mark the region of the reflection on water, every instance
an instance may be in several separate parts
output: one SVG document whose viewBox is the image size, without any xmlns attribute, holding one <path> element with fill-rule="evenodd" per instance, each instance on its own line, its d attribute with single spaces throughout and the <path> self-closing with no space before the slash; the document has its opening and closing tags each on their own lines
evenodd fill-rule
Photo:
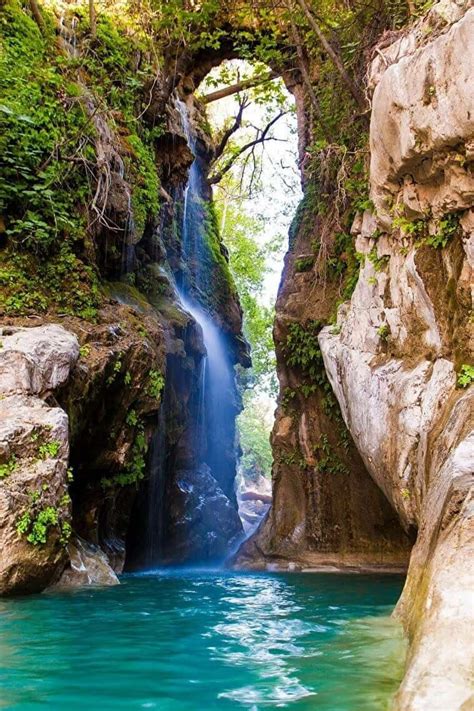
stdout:
<svg viewBox="0 0 474 711">
<path fill-rule="evenodd" d="M 300 710 L 343 711 L 379 711 L 386 708 L 402 676 L 405 647 L 400 628 L 388 616 L 401 590 L 402 579 L 394 576 L 276 575 L 174 571 L 156 573 L 125 578 L 121 587 L 40 596 L 0 602 L 0 707 L 17 710 L 42 709 L 92 710 L 154 708 L 166 711 L 287 708 Z"/>
</svg>

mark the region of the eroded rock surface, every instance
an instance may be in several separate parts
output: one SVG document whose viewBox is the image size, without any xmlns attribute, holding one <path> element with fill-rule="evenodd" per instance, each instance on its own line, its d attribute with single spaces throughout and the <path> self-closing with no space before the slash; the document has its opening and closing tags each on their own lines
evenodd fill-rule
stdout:
<svg viewBox="0 0 474 711">
<path fill-rule="evenodd" d="M 58 582 L 56 587 L 64 589 L 82 586 L 107 586 L 119 584 L 119 579 L 111 567 L 107 557 L 100 547 L 89 543 L 80 538 L 76 538 L 68 544 L 69 563 Z"/>
<path fill-rule="evenodd" d="M 362 218 L 355 225 L 358 251 L 366 256 L 351 303 L 340 306 L 337 329 L 324 328 L 319 337 L 325 365 L 345 421 L 370 474 L 395 509 L 405 529 L 417 532 L 406 585 L 397 609 L 409 633 L 411 643 L 406 675 L 396 699 L 396 708 L 406 711 L 466 709 L 472 701 L 469 675 L 472 664 L 473 585 L 472 562 L 474 531 L 472 512 L 474 453 L 472 427 L 473 391 L 456 385 L 461 364 L 472 363 L 472 331 L 469 322 L 472 240 L 474 104 L 472 69 L 474 61 L 473 9 L 464 12 L 460 3 L 439 3 L 434 13 L 445 13 L 436 31 L 431 32 L 433 13 L 409 35 L 385 50 L 372 66 L 373 107 L 371 127 L 371 187 L 377 211 L 371 229 L 364 231 Z M 449 235 L 442 232 L 450 224 Z"/>
<path fill-rule="evenodd" d="M 3 329 L 0 356 L 0 547 L 0 595 L 40 591 L 58 577 L 67 559 L 64 543 L 69 535 L 71 523 L 70 499 L 67 493 L 67 471 L 69 450 L 68 417 L 61 408 L 50 406 L 35 394 L 48 392 L 64 383 L 79 354 L 79 348 L 76 337 L 58 325 L 27 329 Z"/>
</svg>

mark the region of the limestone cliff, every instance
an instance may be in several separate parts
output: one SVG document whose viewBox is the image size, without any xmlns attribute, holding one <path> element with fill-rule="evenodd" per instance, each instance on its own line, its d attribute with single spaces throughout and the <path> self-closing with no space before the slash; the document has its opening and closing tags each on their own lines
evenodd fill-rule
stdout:
<svg viewBox="0 0 474 711">
<path fill-rule="evenodd" d="M 474 190 L 472 143 L 474 139 L 474 89 L 471 78 L 474 59 L 474 12 L 454 3 L 439 4 L 412 32 L 382 51 L 371 66 L 370 87 L 373 92 L 371 130 L 371 190 L 376 212 L 355 224 L 358 251 L 366 256 L 353 297 L 339 309 L 337 334 L 325 328 L 319 337 L 325 365 L 345 421 L 370 474 L 391 503 L 405 529 L 417 530 L 406 586 L 396 612 L 407 626 L 411 641 L 407 674 L 397 697 L 397 709 L 458 709 L 468 704 L 472 607 L 468 602 L 473 583 L 471 571 L 474 537 L 472 506 L 474 459 L 472 424 L 472 388 L 456 387 L 462 365 L 472 363 L 471 294 Z"/>
<path fill-rule="evenodd" d="M 280 567 L 363 564 L 404 563 L 414 540 L 405 589 L 396 610 L 410 637 L 407 671 L 395 703 L 398 709 L 466 709 L 472 701 L 469 680 L 472 657 L 470 647 L 473 540 L 472 501 L 474 463 L 472 425 L 472 324 L 469 317 L 471 307 L 474 182 L 473 176 L 474 88 L 472 84 L 474 11 L 464 2 L 440 2 L 409 30 L 387 38 L 372 52 L 368 83 L 371 100 L 370 143 L 370 200 L 355 214 L 350 231 L 356 247 L 352 257 L 348 241 L 341 259 L 358 261 L 353 295 L 337 308 L 337 321 L 322 327 L 342 295 L 319 263 L 332 257 L 330 240 L 325 255 L 314 249 L 314 237 L 335 229 L 327 199 L 309 207 L 313 178 L 308 177 L 302 213 L 292 232 L 278 299 L 275 329 L 280 395 L 273 438 L 275 457 L 273 476 L 274 502 L 268 518 L 238 554 L 237 564 L 258 567 L 276 563 Z M 350 436 L 345 435 L 325 382 L 326 373 Z M 314 190 L 335 195 L 321 180 Z M 338 181 L 347 168 L 339 163 Z"/>
</svg>

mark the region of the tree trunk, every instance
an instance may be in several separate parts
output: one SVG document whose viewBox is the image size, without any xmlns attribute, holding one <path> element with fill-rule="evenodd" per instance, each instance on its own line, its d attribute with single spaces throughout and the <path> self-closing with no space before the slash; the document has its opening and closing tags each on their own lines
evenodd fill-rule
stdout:
<svg viewBox="0 0 474 711">
<path fill-rule="evenodd" d="M 90 33 L 91 39 L 95 41 L 97 34 L 97 30 L 96 13 L 94 4 L 94 0 L 89 0 L 89 11 Z"/>
<path fill-rule="evenodd" d="M 329 56 L 340 75 L 357 104 L 362 113 L 367 110 L 366 101 L 359 89 L 351 78 L 346 70 L 340 57 L 325 37 L 321 29 L 315 20 L 305 0 L 296 0 L 305 14 L 311 27 L 317 36 L 323 47 Z"/>
<path fill-rule="evenodd" d="M 41 32 L 44 33 L 45 27 L 44 20 L 36 0 L 29 0 L 29 4 L 33 17 L 37 24 Z"/>
<path fill-rule="evenodd" d="M 328 127 L 325 123 L 320 103 L 314 91 L 307 67 L 304 53 L 300 36 L 292 18 L 290 20 L 292 40 L 295 44 L 298 58 L 299 67 L 316 115 L 318 121 L 321 127 L 325 137 L 328 143 L 332 143 L 332 137 Z"/>
<path fill-rule="evenodd" d="M 244 80 L 235 84 L 216 91 L 206 95 L 202 96 L 200 100 L 205 104 L 224 98 L 249 88 L 252 88 L 264 84 L 274 79 L 279 75 L 275 72 L 272 72 L 271 74 L 265 77 Z"/>
</svg>

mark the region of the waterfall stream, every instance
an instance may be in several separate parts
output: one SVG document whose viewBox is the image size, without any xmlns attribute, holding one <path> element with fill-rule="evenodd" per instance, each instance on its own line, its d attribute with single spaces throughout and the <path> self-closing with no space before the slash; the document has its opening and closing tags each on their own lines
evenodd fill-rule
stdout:
<svg viewBox="0 0 474 711">
<path fill-rule="evenodd" d="M 221 325 L 225 310 L 219 300 L 219 284 L 213 284 L 214 254 L 207 238 L 208 193 L 205 162 L 199 154 L 200 147 L 191 127 L 186 105 L 178 101 L 185 137 L 194 156 L 182 202 L 176 201 L 173 215 L 180 238 L 180 266 L 173 275 L 169 274 L 173 289 L 182 309 L 192 317 L 183 331 L 179 332 L 187 357 L 170 354 L 167 359 L 166 382 L 159 417 L 148 455 L 147 468 L 148 476 L 141 490 L 133 519 L 138 522 L 128 536 L 126 569 L 131 570 L 156 567 L 163 564 L 184 562 L 198 564 L 221 561 L 233 550 L 243 534 L 235 492 L 236 460 L 235 421 L 239 408 L 231 346 Z"/>
<path fill-rule="evenodd" d="M 183 256 L 188 269 L 181 281 L 178 291 L 181 302 L 185 310 L 192 315 L 201 328 L 206 352 L 199 387 L 203 389 L 199 397 L 201 406 L 196 414 L 199 419 L 196 430 L 204 440 L 197 445 L 202 447 L 205 462 L 210 468 L 213 475 L 220 481 L 219 472 L 221 453 L 221 444 L 219 436 L 220 422 L 229 404 L 234 382 L 234 370 L 228 354 L 224 337 L 219 329 L 200 301 L 199 296 L 206 282 L 206 277 L 204 253 L 207 247 L 203 242 L 202 203 L 200 188 L 203 179 L 197 154 L 197 141 L 191 129 L 187 107 L 181 100 L 177 102 L 181 117 L 184 133 L 195 158 L 190 168 L 187 185 L 185 189 L 181 232 Z"/>
</svg>

